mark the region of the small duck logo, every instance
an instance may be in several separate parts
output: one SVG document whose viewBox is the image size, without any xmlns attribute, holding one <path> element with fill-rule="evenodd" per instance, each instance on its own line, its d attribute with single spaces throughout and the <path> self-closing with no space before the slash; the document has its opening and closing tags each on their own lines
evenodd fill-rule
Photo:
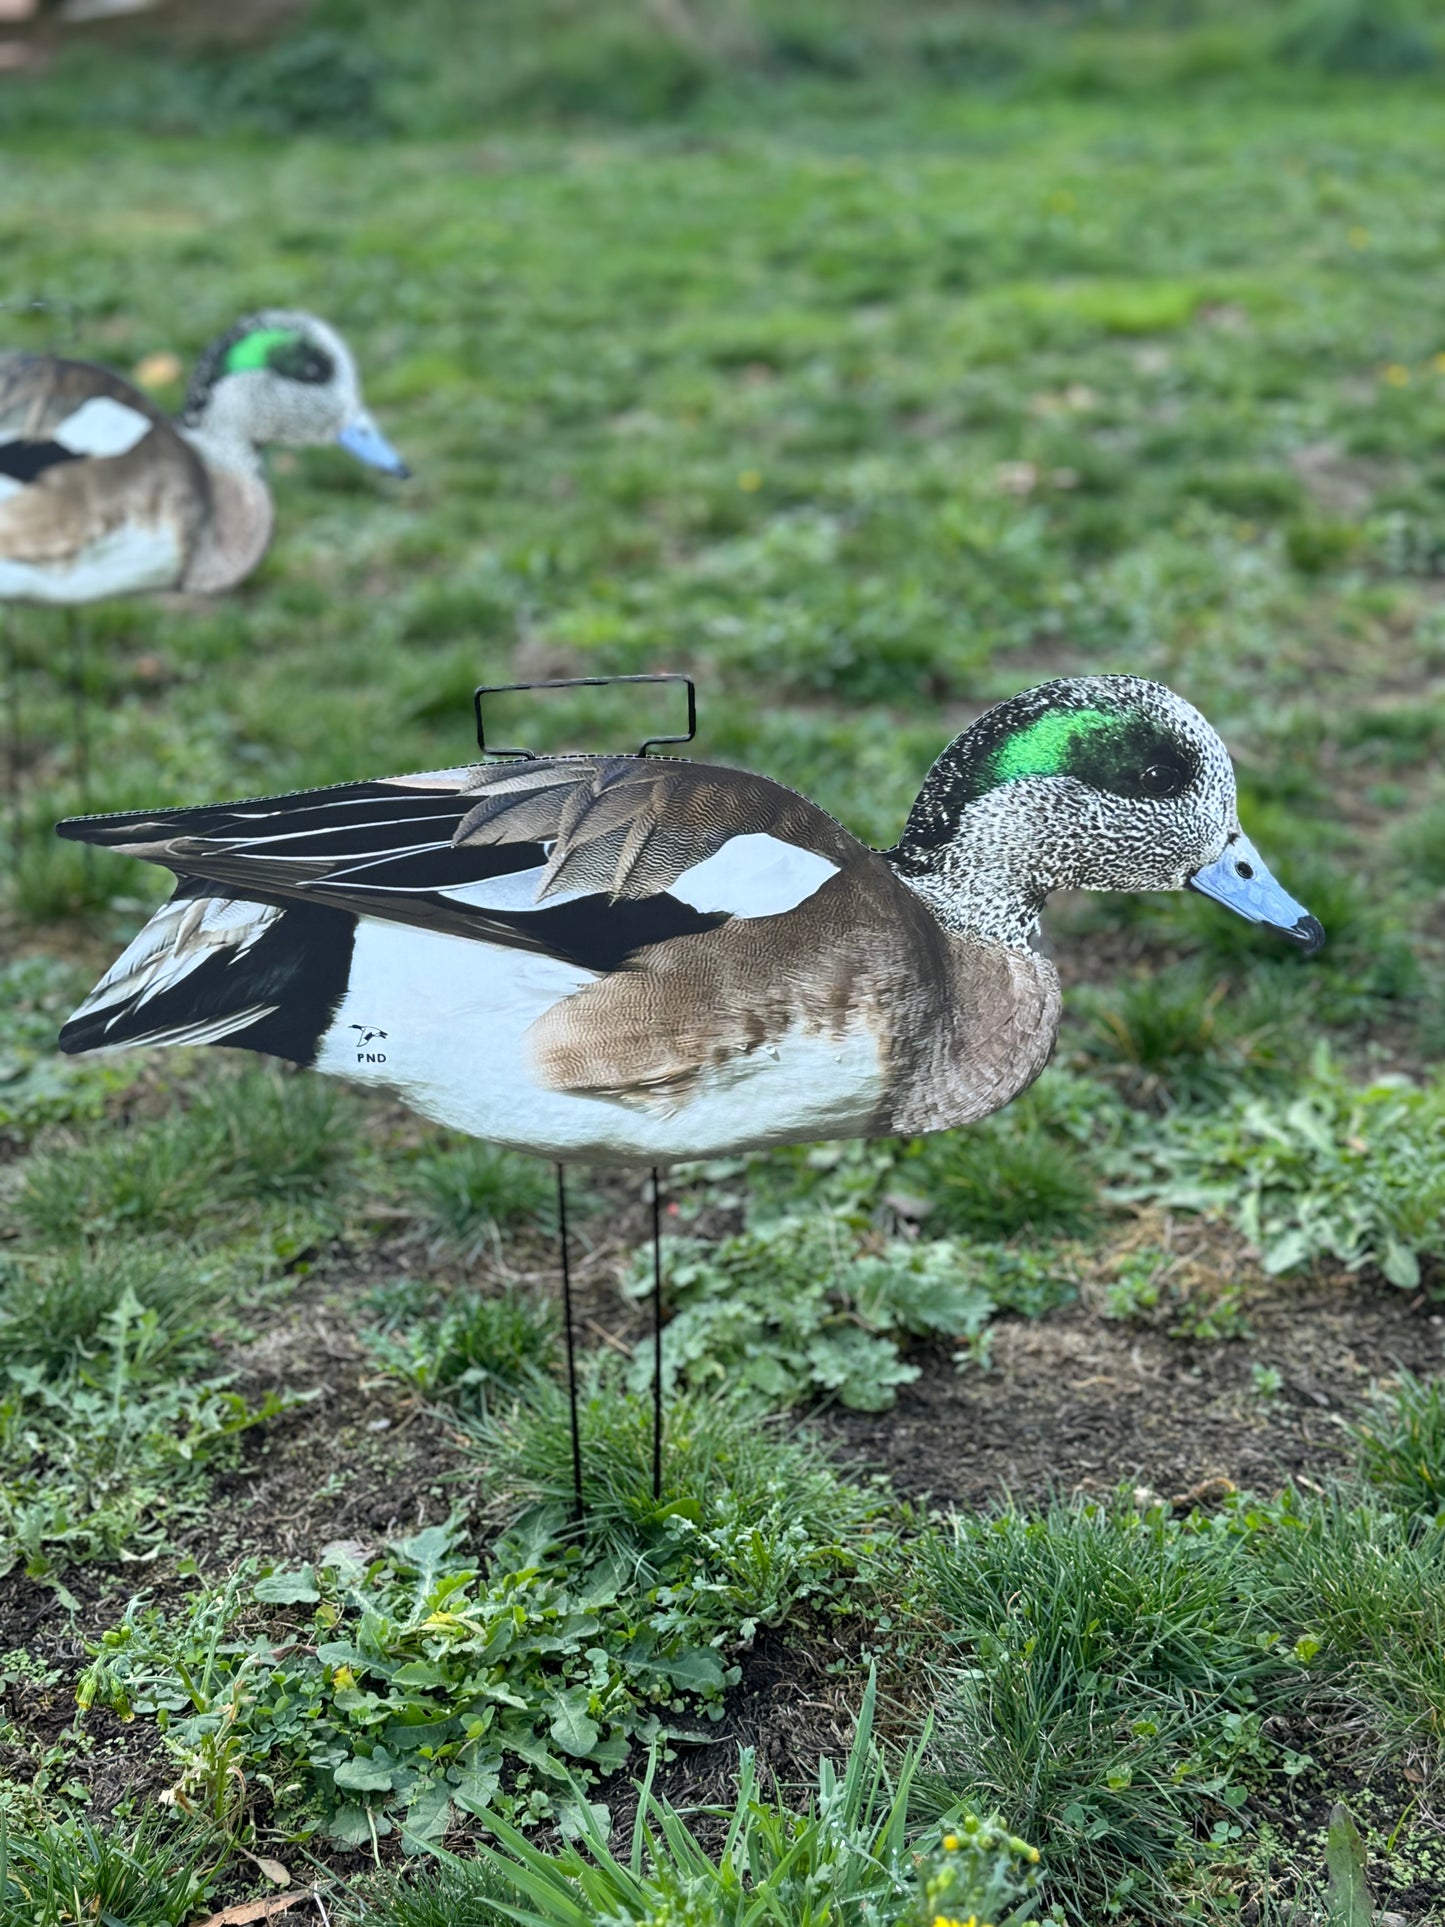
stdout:
<svg viewBox="0 0 1445 1927">
<path fill-rule="evenodd" d="M 389 1034 L 383 1029 L 358 1023 L 353 1023 L 348 1027 L 357 1033 L 356 1047 L 358 1064 L 384 1064 L 387 1060 L 385 1051 L 369 1051 L 366 1047 L 377 1040 L 385 1040 Z"/>
</svg>

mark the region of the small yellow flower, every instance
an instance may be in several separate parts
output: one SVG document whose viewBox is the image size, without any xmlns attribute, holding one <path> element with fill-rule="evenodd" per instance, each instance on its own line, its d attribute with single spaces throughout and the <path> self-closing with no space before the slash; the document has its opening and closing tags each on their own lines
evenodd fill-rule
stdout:
<svg viewBox="0 0 1445 1927">
<path fill-rule="evenodd" d="M 1037 1847 L 1031 1846 L 1027 1850 L 1026 1857 L 1030 1864 L 1038 1864 L 1041 1858 L 1040 1851 Z"/>
<path fill-rule="evenodd" d="M 1386 365 L 1382 371 L 1382 378 L 1390 386 L 1399 388 L 1408 385 L 1411 379 L 1410 370 L 1405 365 L 1398 363 L 1392 363 Z"/>
<path fill-rule="evenodd" d="M 1349 229 L 1346 237 L 1350 246 L 1356 249 L 1364 249 L 1370 245 L 1371 239 L 1369 231 L 1361 226 L 1354 226 Z"/>
<path fill-rule="evenodd" d="M 337 1690 L 347 1690 L 355 1686 L 355 1676 L 350 1667 L 343 1664 L 337 1668 L 333 1676 L 333 1687 Z"/>
<path fill-rule="evenodd" d="M 951 1833 L 944 1836 L 941 1843 L 944 1850 L 950 1852 L 958 1851 L 961 1842 L 956 1834 Z"/>
<path fill-rule="evenodd" d="M 753 493 L 761 489 L 763 482 L 763 478 L 760 472 L 755 469 L 745 469 L 738 474 L 737 485 L 742 492 Z"/>
</svg>

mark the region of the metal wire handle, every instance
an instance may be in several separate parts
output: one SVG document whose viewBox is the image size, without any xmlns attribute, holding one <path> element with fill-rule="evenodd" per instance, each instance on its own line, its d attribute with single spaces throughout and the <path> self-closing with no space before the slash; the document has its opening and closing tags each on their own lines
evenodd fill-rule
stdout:
<svg viewBox="0 0 1445 1927">
<path fill-rule="evenodd" d="M 633 684 L 683 684 L 687 692 L 687 732 L 682 735 L 660 735 L 647 738 L 634 754 L 644 758 L 651 747 L 689 743 L 695 738 L 697 713 L 695 685 L 691 677 L 682 673 L 658 672 L 657 673 L 534 680 L 501 685 L 479 686 L 473 692 L 478 748 L 485 755 L 537 760 L 536 752 L 526 747 L 492 747 L 485 741 L 483 699 L 496 694 Z"/>
</svg>

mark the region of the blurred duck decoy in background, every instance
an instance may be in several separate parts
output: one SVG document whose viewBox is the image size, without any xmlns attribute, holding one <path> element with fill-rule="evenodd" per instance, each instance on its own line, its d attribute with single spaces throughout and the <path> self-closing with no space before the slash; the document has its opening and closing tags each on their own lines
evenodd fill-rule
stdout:
<svg viewBox="0 0 1445 1927">
<path fill-rule="evenodd" d="M 423 1114 L 478 1137 L 548 1158 L 651 1167 L 791 1142 L 929 1132 L 971 1123 L 1001 1108 L 1039 1076 L 1052 1051 L 1062 1006 L 1055 967 L 1033 947 L 1045 899 L 1056 889 L 1197 890 L 1311 953 L 1324 941 L 1321 926 L 1276 883 L 1240 827 L 1230 755 L 1203 715 L 1162 685 L 1122 675 L 1047 682 L 993 707 L 950 744 L 932 768 L 893 849 L 871 850 L 815 805 L 769 779 L 733 769 L 631 756 L 561 756 L 356 783 L 258 801 L 69 820 L 59 834 L 169 866 L 180 885 L 68 1022 L 59 1041 L 69 1053 L 126 1045 L 217 1043 L 261 1051 L 393 1092 Z"/>
<path fill-rule="evenodd" d="M 275 517 L 260 452 L 265 446 L 338 444 L 367 465 L 403 478 L 409 471 L 365 409 L 354 359 L 336 331 L 310 314 L 277 309 L 248 314 L 209 346 L 198 361 L 179 420 L 173 421 L 129 381 L 95 364 L 49 355 L 18 353 L 0 356 L 0 600 L 66 605 L 72 611 L 71 666 L 76 704 L 77 750 L 84 781 L 85 733 L 75 606 L 114 596 L 173 589 L 215 595 L 232 589 L 257 567 L 269 545 Z M 14 636 L 10 640 L 12 830 L 16 829 L 19 755 Z"/>
</svg>

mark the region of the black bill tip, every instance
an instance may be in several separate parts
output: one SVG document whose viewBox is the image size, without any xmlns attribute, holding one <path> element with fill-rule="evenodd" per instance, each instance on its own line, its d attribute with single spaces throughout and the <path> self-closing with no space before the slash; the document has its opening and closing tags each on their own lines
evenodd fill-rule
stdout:
<svg viewBox="0 0 1445 1927">
<path fill-rule="evenodd" d="M 1323 926 L 1315 916 L 1307 914 L 1300 917 L 1292 927 L 1283 930 L 1282 934 L 1299 947 L 1305 957 L 1314 956 L 1326 942 L 1326 934 Z"/>
</svg>

